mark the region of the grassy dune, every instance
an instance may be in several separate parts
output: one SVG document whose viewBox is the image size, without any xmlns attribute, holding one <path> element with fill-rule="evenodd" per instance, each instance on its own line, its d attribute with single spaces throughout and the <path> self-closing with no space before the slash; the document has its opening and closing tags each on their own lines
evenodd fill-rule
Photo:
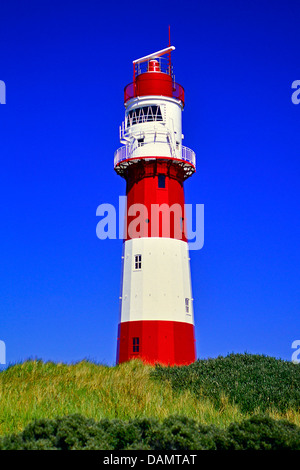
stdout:
<svg viewBox="0 0 300 470">
<path fill-rule="evenodd" d="M 199 400 L 189 391 L 180 392 L 174 391 L 168 382 L 160 382 L 151 378 L 150 374 L 153 367 L 142 364 L 140 361 L 135 360 L 116 367 L 108 367 L 84 361 L 73 365 L 57 364 L 51 362 L 29 361 L 12 367 L 0 373 L 0 435 L 20 431 L 34 419 L 51 418 L 77 413 L 98 420 L 102 418 L 129 420 L 138 417 L 155 417 L 161 420 L 171 415 L 182 415 L 196 419 L 204 423 L 211 423 L 221 426 L 225 426 L 234 421 L 238 421 L 244 417 L 235 406 L 229 405 L 227 398 L 223 399 L 223 408 L 218 411 L 208 399 Z"/>
<path fill-rule="evenodd" d="M 236 358 L 220 358 L 223 369 L 216 366 L 217 362 L 201 361 L 184 368 L 155 368 L 136 360 L 114 367 L 109 367 L 85 361 L 70 365 L 34 360 L 12 366 L 0 373 L 0 435 L 20 432 L 33 420 L 45 418 L 54 418 L 74 414 L 79 414 L 97 421 L 103 418 L 125 420 L 148 417 L 162 420 L 175 415 L 191 418 L 202 424 L 213 425 L 223 428 L 234 422 L 239 422 L 260 411 L 259 407 L 248 412 L 232 399 L 229 378 L 233 377 Z M 286 419 L 295 424 L 300 425 L 300 410 L 293 395 L 295 406 L 285 406 L 284 411 L 276 405 L 265 411 L 274 419 Z M 264 373 L 268 377 L 268 362 L 257 357 L 258 371 L 254 376 L 252 367 L 253 382 Z M 292 386 L 297 387 L 294 374 L 300 372 L 300 368 L 292 369 Z M 218 391 L 218 400 L 215 399 L 216 392 L 210 394 L 210 390 L 216 391 L 216 382 L 222 386 Z M 209 377 L 209 369 L 211 376 L 208 389 L 204 378 Z M 289 376 L 285 371 L 286 387 L 289 383 Z M 275 381 L 273 359 L 272 366 L 272 376 Z M 226 378 L 228 386 L 221 385 Z M 248 383 L 248 387 L 253 390 L 253 384 Z M 212 364 L 215 371 L 212 375 L 211 370 Z M 203 372 L 203 363 L 206 368 Z"/>
</svg>

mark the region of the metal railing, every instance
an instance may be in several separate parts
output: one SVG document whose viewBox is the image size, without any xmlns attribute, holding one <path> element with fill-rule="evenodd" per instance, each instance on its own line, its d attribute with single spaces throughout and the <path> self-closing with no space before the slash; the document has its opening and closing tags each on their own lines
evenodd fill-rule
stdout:
<svg viewBox="0 0 300 470">
<path fill-rule="evenodd" d="M 114 154 L 114 168 L 123 161 L 131 159 L 135 159 L 150 158 L 147 155 L 143 156 L 138 156 L 136 158 L 133 154 L 136 149 L 141 147 L 150 143 L 153 144 L 167 144 L 166 140 L 163 142 L 157 141 L 153 142 L 146 142 L 140 145 L 133 146 L 132 144 L 125 145 L 116 150 Z M 170 151 L 170 157 L 156 157 L 159 158 L 171 158 L 175 160 L 180 160 L 184 162 L 190 163 L 195 169 L 196 165 L 196 159 L 195 152 L 188 147 L 182 146 L 181 158 L 177 158 L 172 155 L 171 148 Z"/>
<path fill-rule="evenodd" d="M 169 59 L 164 57 L 156 57 L 155 60 L 159 65 L 160 71 L 173 77 L 173 67 L 171 63 L 170 65 Z M 134 65 L 135 69 L 135 76 L 137 76 L 148 71 L 149 64 L 149 60 L 146 61 L 141 63 L 137 63 Z"/>
<path fill-rule="evenodd" d="M 114 154 L 114 167 L 115 167 L 120 163 L 125 160 L 129 159 L 131 154 L 132 154 L 131 145 L 126 145 L 117 149 Z"/>
<path fill-rule="evenodd" d="M 196 165 L 196 159 L 195 152 L 189 148 L 184 146 L 182 146 L 182 160 L 186 161 L 190 163 L 195 167 Z"/>
</svg>

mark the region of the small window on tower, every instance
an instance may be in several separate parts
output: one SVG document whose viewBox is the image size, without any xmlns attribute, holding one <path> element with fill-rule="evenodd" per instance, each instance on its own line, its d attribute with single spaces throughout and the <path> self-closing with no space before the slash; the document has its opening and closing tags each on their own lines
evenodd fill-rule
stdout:
<svg viewBox="0 0 300 470">
<path fill-rule="evenodd" d="M 165 175 L 161 174 L 159 175 L 158 176 L 158 188 L 165 188 Z"/>
<path fill-rule="evenodd" d="M 135 108 L 129 111 L 127 115 L 127 127 L 129 127 L 136 124 L 139 124 L 147 122 L 158 121 L 163 121 L 163 117 L 162 114 L 161 109 L 159 106 L 155 105 L 156 106 L 147 106 Z"/>
<path fill-rule="evenodd" d="M 142 255 L 140 254 L 136 255 L 135 256 L 135 270 L 141 270 L 142 264 Z"/>
<path fill-rule="evenodd" d="M 139 337 L 134 337 L 133 340 L 133 352 L 139 352 Z"/>
<path fill-rule="evenodd" d="M 189 298 L 185 298 L 185 307 L 186 313 L 189 313 Z"/>
<path fill-rule="evenodd" d="M 158 106 L 157 105 L 156 117 L 156 121 L 163 121 L 161 110 L 162 109 Z"/>
</svg>

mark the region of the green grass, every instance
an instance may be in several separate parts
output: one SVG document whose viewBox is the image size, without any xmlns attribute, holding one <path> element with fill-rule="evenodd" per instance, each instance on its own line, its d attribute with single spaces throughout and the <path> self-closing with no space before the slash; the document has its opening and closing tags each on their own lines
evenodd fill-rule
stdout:
<svg viewBox="0 0 300 470">
<path fill-rule="evenodd" d="M 183 416 L 205 425 L 213 425 L 225 430 L 231 423 L 239 423 L 262 411 L 275 419 L 286 419 L 293 424 L 300 425 L 299 390 L 300 366 L 264 356 L 231 355 L 225 358 L 211 359 L 200 361 L 186 367 L 163 368 L 146 365 L 136 360 L 113 367 L 98 365 L 88 361 L 84 361 L 71 365 L 34 360 L 12 366 L 0 373 L 0 436 L 20 432 L 34 420 L 45 419 L 53 419 L 76 414 L 99 421 L 105 418 L 127 421 L 147 418 L 156 419 L 162 422 L 172 416 Z"/>
<path fill-rule="evenodd" d="M 258 410 L 262 412 L 272 411 L 280 413 L 287 413 L 290 409 L 300 413 L 300 368 L 298 364 L 262 355 L 238 354 L 232 354 L 225 357 L 219 357 L 215 359 L 199 360 L 189 366 L 181 367 L 164 367 L 158 366 L 151 374 L 160 382 L 164 380 L 172 385 L 173 390 L 183 392 L 188 390 L 200 400 L 209 397 L 218 409 L 222 406 L 222 394 L 226 396 L 231 404 L 236 404 L 243 413 L 252 413 Z"/>
<path fill-rule="evenodd" d="M 214 407 L 210 400 L 206 399 L 200 401 L 188 390 L 182 393 L 174 391 L 170 385 L 164 381 L 160 382 L 151 378 L 152 367 L 136 360 L 114 367 L 108 367 L 84 361 L 73 365 L 57 364 L 50 362 L 30 361 L 11 367 L 0 373 L 0 435 L 20 431 L 34 419 L 47 418 L 69 415 L 75 413 L 98 420 L 103 418 L 129 420 L 138 417 L 154 417 L 161 420 L 173 414 L 177 414 L 195 418 L 203 423 L 213 423 L 224 426 L 241 418 L 240 414 L 237 408 L 228 404 L 224 397 L 224 408 L 221 412 Z"/>
</svg>

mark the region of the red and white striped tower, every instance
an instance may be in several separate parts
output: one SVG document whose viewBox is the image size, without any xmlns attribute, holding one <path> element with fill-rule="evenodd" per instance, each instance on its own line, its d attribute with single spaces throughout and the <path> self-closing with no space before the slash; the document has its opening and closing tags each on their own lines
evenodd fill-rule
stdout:
<svg viewBox="0 0 300 470">
<path fill-rule="evenodd" d="M 117 364 L 138 357 L 145 362 L 178 365 L 189 364 L 196 360 L 193 307 L 188 244 L 185 233 L 184 191 L 183 182 L 195 172 L 195 153 L 182 145 L 182 111 L 184 107 L 184 90 L 181 85 L 174 82 L 171 61 L 171 53 L 175 48 L 170 46 L 167 48 L 134 61 L 133 82 L 125 87 L 125 119 L 120 127 L 120 140 L 124 145 L 115 152 L 114 163 L 115 171 L 126 180 L 127 202 L 120 305 L 120 320 L 118 330 Z"/>
</svg>

